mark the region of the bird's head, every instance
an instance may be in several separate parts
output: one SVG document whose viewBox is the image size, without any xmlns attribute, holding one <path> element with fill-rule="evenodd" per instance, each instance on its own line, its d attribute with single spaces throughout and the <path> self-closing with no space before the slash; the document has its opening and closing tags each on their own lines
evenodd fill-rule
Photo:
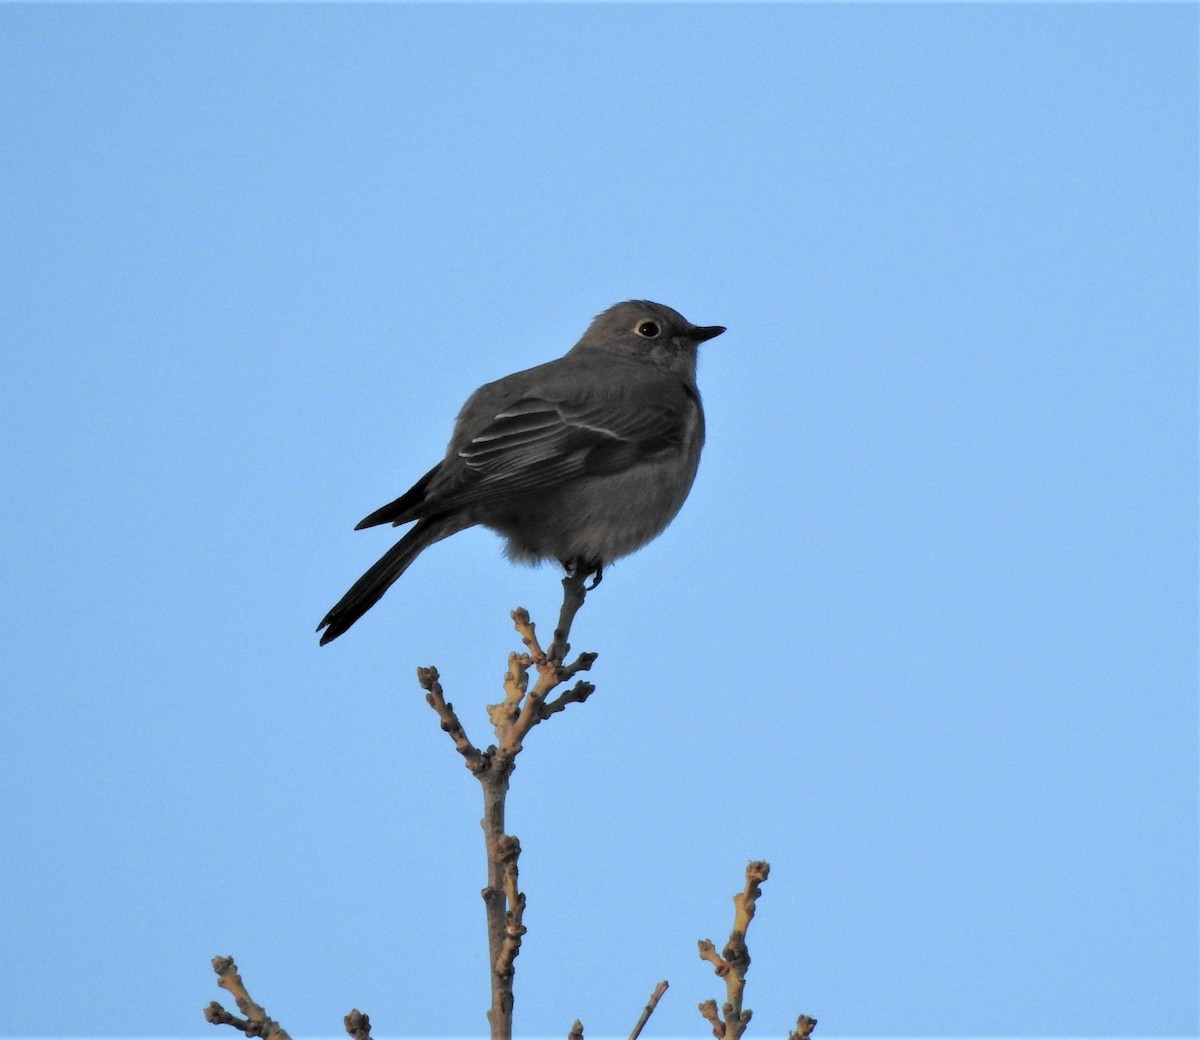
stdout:
<svg viewBox="0 0 1200 1040">
<path fill-rule="evenodd" d="M 696 326 L 670 307 L 650 301 L 633 300 L 616 304 L 598 315 L 591 323 L 574 350 L 596 350 L 639 358 L 675 371 L 682 376 L 694 378 L 697 347 L 700 343 L 713 338 L 726 331 L 724 326 Z"/>
</svg>

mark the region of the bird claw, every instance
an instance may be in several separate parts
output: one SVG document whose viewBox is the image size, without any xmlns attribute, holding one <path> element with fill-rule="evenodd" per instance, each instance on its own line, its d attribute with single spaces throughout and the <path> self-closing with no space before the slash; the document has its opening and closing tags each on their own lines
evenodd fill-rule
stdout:
<svg viewBox="0 0 1200 1040">
<path fill-rule="evenodd" d="M 577 559 L 561 561 L 564 568 L 572 579 L 592 577 L 591 583 L 584 586 L 586 591 L 593 591 L 602 581 L 604 565 L 602 561 L 588 561 Z"/>
</svg>

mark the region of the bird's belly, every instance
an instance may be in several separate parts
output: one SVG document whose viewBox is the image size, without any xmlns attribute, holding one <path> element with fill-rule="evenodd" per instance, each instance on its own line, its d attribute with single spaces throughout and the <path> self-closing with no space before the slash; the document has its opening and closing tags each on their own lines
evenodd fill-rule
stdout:
<svg viewBox="0 0 1200 1040">
<path fill-rule="evenodd" d="M 529 563 L 547 559 L 562 561 L 578 560 L 607 563 L 636 551 L 663 531 L 680 509 L 693 481 L 694 467 L 688 471 L 677 459 L 639 466 L 625 473 L 590 477 L 510 503 L 504 513 L 481 521 L 507 538 L 506 554 L 512 559 Z"/>
</svg>

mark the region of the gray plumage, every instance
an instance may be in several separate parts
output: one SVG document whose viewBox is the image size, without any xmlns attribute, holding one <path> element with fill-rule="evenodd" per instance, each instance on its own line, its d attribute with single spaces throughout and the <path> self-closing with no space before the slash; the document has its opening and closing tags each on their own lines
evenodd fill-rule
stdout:
<svg viewBox="0 0 1200 1040">
<path fill-rule="evenodd" d="M 557 559 L 569 570 L 601 575 L 603 566 L 636 550 L 658 535 L 679 511 L 693 484 L 704 439 L 704 418 L 696 382 L 696 346 L 726 330 L 720 326 L 695 327 L 670 307 L 646 301 L 630 301 L 613 306 L 595 318 L 577 344 L 563 357 L 487 384 L 471 395 L 459 414 L 444 459 L 399 498 L 365 517 L 356 528 L 417 523 L 351 587 L 319 624 L 322 645 L 338 637 L 364 614 L 427 546 L 479 523 L 507 537 L 506 555 L 523 562 Z"/>
</svg>

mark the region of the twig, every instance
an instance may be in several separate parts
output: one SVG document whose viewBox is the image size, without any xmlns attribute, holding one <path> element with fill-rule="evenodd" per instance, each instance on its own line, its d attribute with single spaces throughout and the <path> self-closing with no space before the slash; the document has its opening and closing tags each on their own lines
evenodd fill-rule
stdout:
<svg viewBox="0 0 1200 1040">
<path fill-rule="evenodd" d="M 290 1040 L 289 1034 L 274 1020 L 268 1016 L 264 1008 L 252 1000 L 244 986 L 236 965 L 232 958 L 219 956 L 212 959 L 212 966 L 218 977 L 217 984 L 233 996 L 239 1009 L 245 1017 L 240 1019 L 227 1011 L 217 1002 L 211 1002 L 204 1010 L 204 1016 L 209 1023 L 230 1025 L 247 1036 L 273 1040 Z"/>
<path fill-rule="evenodd" d="M 550 701 L 546 700 L 558 686 L 591 667 L 597 655 L 583 652 L 572 663 L 564 663 L 571 625 L 586 596 L 585 575 L 571 574 L 563 580 L 564 598 L 554 639 L 548 651 L 543 651 L 528 612 L 518 607 L 510 615 L 526 651 L 510 653 L 503 681 L 503 700 L 486 708 L 496 737 L 496 744 L 482 751 L 470 741 L 451 704 L 446 701 L 436 668 L 418 668 L 418 681 L 466 765 L 481 783 L 484 803 L 483 826 L 487 856 L 487 883 L 482 892 L 487 922 L 492 1000 L 487 1015 L 493 1040 L 511 1040 L 515 962 L 526 930 L 523 921 L 525 897 L 518 889 L 519 840 L 505 832 L 505 803 L 511 774 L 525 738 L 535 725 L 573 703 L 583 703 L 595 688 L 582 680 Z M 530 669 L 537 671 L 537 680 L 530 686 Z"/>
<path fill-rule="evenodd" d="M 733 897 L 735 909 L 734 920 L 729 939 L 719 956 L 711 939 L 700 940 L 698 944 L 700 958 L 714 965 L 714 972 L 725 980 L 727 995 L 719 1013 L 716 1000 L 706 1000 L 699 1005 L 700 1013 L 710 1024 L 713 1035 L 718 1040 L 739 1040 L 753 1014 L 742 1006 L 746 974 L 751 961 L 745 939 L 749 925 L 755 914 L 757 900 L 761 893 L 761 884 L 767 880 L 770 867 L 765 861 L 751 861 L 746 868 L 744 889 Z M 801 1015 L 793 1032 L 789 1034 L 788 1040 L 807 1040 L 817 1023 L 816 1019 Z"/>
<path fill-rule="evenodd" d="M 438 714 L 443 731 L 449 734 L 454 743 L 456 749 L 463 757 L 468 768 L 477 776 L 486 771 L 489 764 L 487 753 L 482 752 L 471 743 L 451 704 L 445 700 L 437 669 L 433 667 L 417 668 L 418 684 L 427 691 L 426 700 Z"/>
<path fill-rule="evenodd" d="M 552 700 L 543 703 L 542 716 L 544 718 L 561 711 L 570 703 L 583 703 L 595 689 L 593 684 L 581 680 L 571 688 Z"/>
<path fill-rule="evenodd" d="M 587 589 L 586 582 L 589 572 L 582 568 L 576 568 L 561 580 L 564 590 L 564 599 L 552 642 L 547 654 L 550 659 L 561 663 L 569 652 L 570 646 L 568 639 L 575 616 L 584 603 Z"/>
<path fill-rule="evenodd" d="M 726 981 L 726 999 L 718 1016 L 716 1001 L 704 1001 L 699 1008 L 701 1015 L 710 1023 L 714 1037 L 718 1040 L 739 1040 L 751 1018 L 753 1012 L 742 1007 L 746 973 L 751 962 L 745 939 L 746 932 L 755 912 L 757 898 L 761 893 L 760 885 L 768 878 L 769 866 L 765 861 L 751 861 L 746 868 L 744 889 L 733 897 L 735 909 L 734 922 L 729 938 L 721 954 L 717 954 L 713 943 L 707 939 L 698 942 L 699 956 L 713 965 L 715 973 Z"/>
<path fill-rule="evenodd" d="M 662 980 L 654 989 L 639 1019 L 630 1035 L 629 1040 L 636 1040 L 653 1013 L 659 1001 L 668 988 L 668 981 Z"/>
</svg>

